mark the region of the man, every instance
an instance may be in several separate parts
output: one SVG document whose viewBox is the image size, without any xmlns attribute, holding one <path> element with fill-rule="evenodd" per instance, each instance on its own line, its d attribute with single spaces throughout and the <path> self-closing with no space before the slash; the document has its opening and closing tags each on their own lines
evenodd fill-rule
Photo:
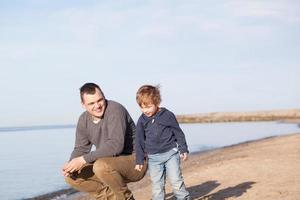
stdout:
<svg viewBox="0 0 300 200">
<path fill-rule="evenodd" d="M 77 124 L 75 146 L 71 156 L 70 161 L 65 164 L 62 169 L 63 174 L 67 183 L 77 190 L 90 193 L 97 199 L 114 200 L 121 200 L 134 199 L 132 193 L 127 187 L 127 183 L 137 181 L 144 177 L 146 169 L 139 172 L 135 170 L 135 156 L 133 155 L 134 149 L 135 125 L 127 110 L 119 103 L 106 99 L 99 86 L 93 83 L 86 83 L 80 89 L 81 102 L 86 111 L 82 113 Z M 91 151 L 92 145 L 96 146 L 95 150 Z"/>
</svg>

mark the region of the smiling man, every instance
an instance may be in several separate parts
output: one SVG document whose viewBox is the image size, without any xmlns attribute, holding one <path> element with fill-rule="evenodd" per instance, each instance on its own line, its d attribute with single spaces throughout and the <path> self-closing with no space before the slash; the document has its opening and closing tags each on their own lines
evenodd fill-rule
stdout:
<svg viewBox="0 0 300 200">
<path fill-rule="evenodd" d="M 86 111 L 82 113 L 77 124 L 75 146 L 70 159 L 62 168 L 62 172 L 65 177 L 66 182 L 77 190 L 89 193 L 97 199 L 120 200 L 134 199 L 133 195 L 127 186 L 127 183 L 137 181 L 144 177 L 146 170 L 140 171 L 134 170 L 135 164 L 134 147 L 135 125 L 127 110 L 119 103 L 106 99 L 102 91 L 98 85 L 94 83 L 86 83 L 80 89 L 80 94 L 82 105 Z M 93 145 L 97 148 L 93 151 L 91 149 Z"/>
</svg>

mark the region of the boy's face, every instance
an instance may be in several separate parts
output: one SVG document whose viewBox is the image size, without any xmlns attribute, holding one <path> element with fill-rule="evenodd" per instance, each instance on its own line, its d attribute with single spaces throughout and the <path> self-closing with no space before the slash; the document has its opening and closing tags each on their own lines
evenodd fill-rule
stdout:
<svg viewBox="0 0 300 200">
<path fill-rule="evenodd" d="M 150 117 L 156 114 L 159 109 L 158 105 L 154 105 L 153 103 L 149 104 L 146 104 L 148 105 L 142 104 L 141 107 L 141 111 L 148 117 Z"/>
</svg>

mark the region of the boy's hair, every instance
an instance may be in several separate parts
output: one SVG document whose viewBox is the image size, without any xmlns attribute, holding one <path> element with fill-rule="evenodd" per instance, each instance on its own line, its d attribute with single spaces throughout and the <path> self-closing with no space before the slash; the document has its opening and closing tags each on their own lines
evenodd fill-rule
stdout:
<svg viewBox="0 0 300 200">
<path fill-rule="evenodd" d="M 83 95 L 86 94 L 94 94 L 96 93 L 96 89 L 98 89 L 104 97 L 104 95 L 102 91 L 98 85 L 94 83 L 86 83 L 81 87 L 80 88 L 80 97 L 82 102 L 84 102 Z"/>
<path fill-rule="evenodd" d="M 149 85 L 142 85 L 138 90 L 136 94 L 136 100 L 138 104 L 141 108 L 142 105 L 147 105 L 151 104 L 158 105 L 161 103 L 161 97 L 159 87 L 160 87 L 159 85 L 155 86 Z"/>
</svg>

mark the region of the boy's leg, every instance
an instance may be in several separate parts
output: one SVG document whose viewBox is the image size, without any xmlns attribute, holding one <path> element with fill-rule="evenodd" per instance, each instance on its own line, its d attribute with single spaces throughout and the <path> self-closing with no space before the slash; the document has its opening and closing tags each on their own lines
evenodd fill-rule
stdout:
<svg viewBox="0 0 300 200">
<path fill-rule="evenodd" d="M 93 164 L 89 164 L 85 166 L 77 173 L 75 173 L 70 177 L 66 177 L 65 180 L 67 183 L 75 189 L 79 191 L 86 192 L 88 193 L 97 199 L 116 200 L 116 197 L 109 187 L 103 183 L 97 178 L 93 172 Z"/>
<path fill-rule="evenodd" d="M 170 159 L 166 162 L 165 167 L 166 165 L 166 171 L 167 177 L 171 184 L 173 191 L 175 197 L 176 195 L 176 199 L 181 200 L 189 200 L 190 198 L 189 193 L 186 189 L 183 179 L 180 167 L 180 157 L 178 152 L 172 155 L 171 155 Z M 173 151 L 175 152 L 176 151 L 172 150 Z"/>
<path fill-rule="evenodd" d="M 141 172 L 134 170 L 135 164 L 135 155 L 122 155 L 115 157 L 107 157 L 98 159 L 94 164 L 93 170 L 98 179 L 102 182 L 109 186 L 109 187 L 113 192 L 116 196 L 116 200 L 122 200 L 133 199 L 133 196 L 131 192 L 127 187 L 127 183 L 137 181 L 143 178 L 146 172 L 147 166 L 146 164 Z"/>
<path fill-rule="evenodd" d="M 147 161 L 149 162 L 148 166 L 150 174 L 150 178 L 152 183 L 152 200 L 164 200 L 165 198 L 165 167 L 164 165 L 165 161 L 165 157 L 160 155 L 163 155 L 161 154 L 156 154 L 154 155 L 148 155 L 149 160 Z"/>
</svg>

